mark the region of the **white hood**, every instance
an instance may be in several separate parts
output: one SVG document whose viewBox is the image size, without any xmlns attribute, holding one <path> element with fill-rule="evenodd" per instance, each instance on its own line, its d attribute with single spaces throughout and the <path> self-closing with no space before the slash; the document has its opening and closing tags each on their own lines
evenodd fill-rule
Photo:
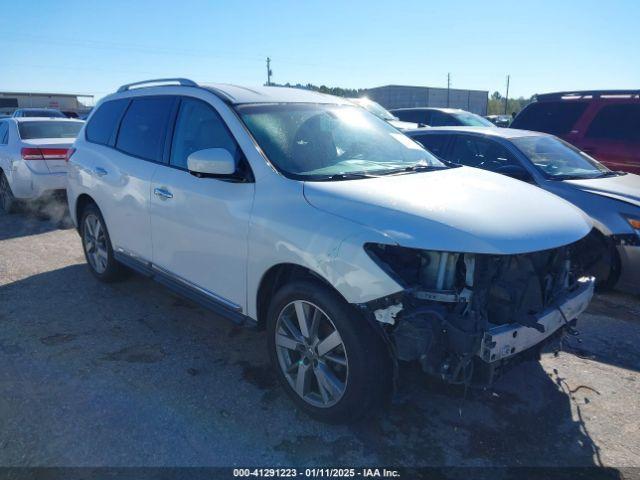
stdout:
<svg viewBox="0 0 640 480">
<path fill-rule="evenodd" d="M 553 248 L 574 242 L 585 236 L 592 227 L 591 222 L 581 210 L 562 199 L 539 188 L 505 176 L 468 167 L 358 180 L 324 182 L 305 182 L 304 193 L 309 203 L 317 208 L 382 232 L 400 245 L 408 247 L 435 250 L 495 254 L 517 254 Z"/>
<path fill-rule="evenodd" d="M 604 196 L 628 203 L 640 207 L 640 176 L 633 174 L 619 175 L 621 176 L 591 179 L 575 180 L 566 180 L 565 182 L 574 186 L 586 192 Z"/>
</svg>

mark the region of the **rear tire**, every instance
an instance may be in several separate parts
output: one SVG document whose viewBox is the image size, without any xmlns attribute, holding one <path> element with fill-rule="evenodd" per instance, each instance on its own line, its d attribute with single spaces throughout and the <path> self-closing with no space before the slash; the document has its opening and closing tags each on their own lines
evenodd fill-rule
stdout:
<svg viewBox="0 0 640 480">
<path fill-rule="evenodd" d="M 269 307 L 267 318 L 267 337 L 268 351 L 272 365 L 280 382 L 287 393 L 299 408 L 318 420 L 329 423 L 351 423 L 376 412 L 388 399 L 392 390 L 392 365 L 388 348 L 381 336 L 356 310 L 334 291 L 320 282 L 311 280 L 302 280 L 283 286 L 274 296 Z"/>
<path fill-rule="evenodd" d="M 18 210 L 19 202 L 14 196 L 8 181 L 3 171 L 0 171 L 0 207 L 8 214 L 14 213 Z"/>
<path fill-rule="evenodd" d="M 87 263 L 92 274 L 101 281 L 106 282 L 113 282 L 122 279 L 125 273 L 125 267 L 115 260 L 113 251 L 108 231 L 104 220 L 98 207 L 93 203 L 88 205 L 82 210 L 80 224 L 80 233 L 84 252 Z"/>
</svg>

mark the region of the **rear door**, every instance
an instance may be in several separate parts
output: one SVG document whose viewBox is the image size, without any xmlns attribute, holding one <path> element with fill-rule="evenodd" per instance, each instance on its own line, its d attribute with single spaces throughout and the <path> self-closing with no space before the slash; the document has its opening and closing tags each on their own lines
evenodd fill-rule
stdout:
<svg viewBox="0 0 640 480">
<path fill-rule="evenodd" d="M 578 146 L 584 151 L 600 161 L 613 170 L 620 170 L 640 174 L 640 103 L 632 103 L 615 102 L 601 104 L 593 116 Z"/>
<path fill-rule="evenodd" d="M 254 182 L 239 183 L 217 178 L 194 177 L 187 169 L 187 157 L 193 152 L 207 148 L 223 148 L 229 151 L 239 164 L 244 161 L 244 155 L 218 113 L 208 102 L 190 97 L 182 97 L 171 142 L 169 165 L 158 167 L 152 182 L 151 215 L 153 246 L 153 263 L 175 279 L 185 281 L 202 293 L 220 301 L 231 309 L 238 310 L 246 305 L 246 277 L 249 221 L 254 195 Z"/>
<path fill-rule="evenodd" d="M 167 129 L 174 114 L 177 98 L 169 95 L 137 97 L 106 102 L 96 111 L 87 125 L 87 139 L 96 143 L 89 149 L 78 149 L 75 155 L 91 154 L 91 160 L 83 162 L 90 165 L 91 185 L 91 194 L 97 196 L 96 200 L 106 221 L 114 249 L 144 261 L 150 261 L 152 256 L 150 215 L 149 208 L 151 181 L 154 173 L 163 159 Z"/>
</svg>

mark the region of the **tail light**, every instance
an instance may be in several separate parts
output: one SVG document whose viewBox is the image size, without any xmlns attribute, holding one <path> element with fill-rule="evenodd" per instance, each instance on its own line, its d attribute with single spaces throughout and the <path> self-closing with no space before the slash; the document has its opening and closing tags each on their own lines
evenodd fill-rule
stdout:
<svg viewBox="0 0 640 480">
<path fill-rule="evenodd" d="M 65 161 L 69 161 L 74 153 L 75 153 L 76 149 L 74 148 L 70 148 L 66 151 L 65 160 Z"/>
<path fill-rule="evenodd" d="M 64 148 L 34 148 L 22 148 L 21 152 L 23 160 L 67 160 L 68 153 L 68 149 Z"/>
<path fill-rule="evenodd" d="M 44 158 L 40 149 L 38 148 L 22 148 L 21 153 L 23 159 L 26 160 L 44 160 Z"/>
</svg>

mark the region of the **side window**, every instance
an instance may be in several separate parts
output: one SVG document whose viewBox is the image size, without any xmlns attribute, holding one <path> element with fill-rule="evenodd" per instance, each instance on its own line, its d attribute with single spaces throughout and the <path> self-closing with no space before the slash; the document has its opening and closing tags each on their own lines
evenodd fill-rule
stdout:
<svg viewBox="0 0 640 480">
<path fill-rule="evenodd" d="M 437 156 L 441 158 L 448 159 L 444 156 L 447 143 L 450 136 L 441 134 L 426 134 L 428 135 L 416 136 L 412 137 L 421 143 L 428 150 Z"/>
<path fill-rule="evenodd" d="M 499 171 L 505 167 L 510 166 L 521 166 L 516 158 L 504 147 L 494 140 L 469 136 L 458 136 L 455 140 L 450 158 L 451 162 L 492 171 Z"/>
<path fill-rule="evenodd" d="M 581 102 L 562 101 L 558 102 L 545 102 L 533 103 L 527 106 L 514 120 L 510 126 L 512 128 L 532 130 L 558 135 L 566 134 L 570 132 L 587 107 L 588 102 Z"/>
<path fill-rule="evenodd" d="M 640 104 L 619 104 L 605 106 L 599 110 L 588 129 L 586 135 L 587 137 L 631 142 L 636 142 L 640 141 Z"/>
<path fill-rule="evenodd" d="M 423 112 L 415 110 L 411 110 L 407 111 L 400 111 L 393 114 L 400 119 L 404 121 L 420 123 L 424 123 L 423 118 L 424 117 Z"/>
<path fill-rule="evenodd" d="M 162 161 L 162 156 L 167 128 L 176 100 L 174 96 L 161 96 L 157 97 L 138 97 L 133 99 L 122 120 L 116 144 L 116 148 L 126 153 L 148 160 L 158 162 Z"/>
<path fill-rule="evenodd" d="M 213 108 L 202 101 L 190 98 L 183 98 L 180 106 L 173 137 L 170 160 L 170 165 L 187 169 L 187 157 L 192 153 L 199 150 L 210 148 L 222 148 L 228 150 L 235 159 L 239 160 L 240 150 L 233 137 L 226 127 L 223 120 Z"/>
<path fill-rule="evenodd" d="M 93 115 L 86 127 L 86 137 L 88 141 L 99 144 L 108 145 L 119 121 L 129 101 L 128 99 L 122 99 L 120 100 L 108 101 L 102 104 Z"/>
<path fill-rule="evenodd" d="M 9 142 L 7 142 L 8 138 L 8 124 L 5 120 L 5 122 L 0 122 L 0 145 L 5 145 Z"/>
<path fill-rule="evenodd" d="M 439 111 L 431 111 L 431 117 L 429 125 L 434 126 L 454 126 L 460 124 L 453 117 L 449 115 Z"/>
</svg>

